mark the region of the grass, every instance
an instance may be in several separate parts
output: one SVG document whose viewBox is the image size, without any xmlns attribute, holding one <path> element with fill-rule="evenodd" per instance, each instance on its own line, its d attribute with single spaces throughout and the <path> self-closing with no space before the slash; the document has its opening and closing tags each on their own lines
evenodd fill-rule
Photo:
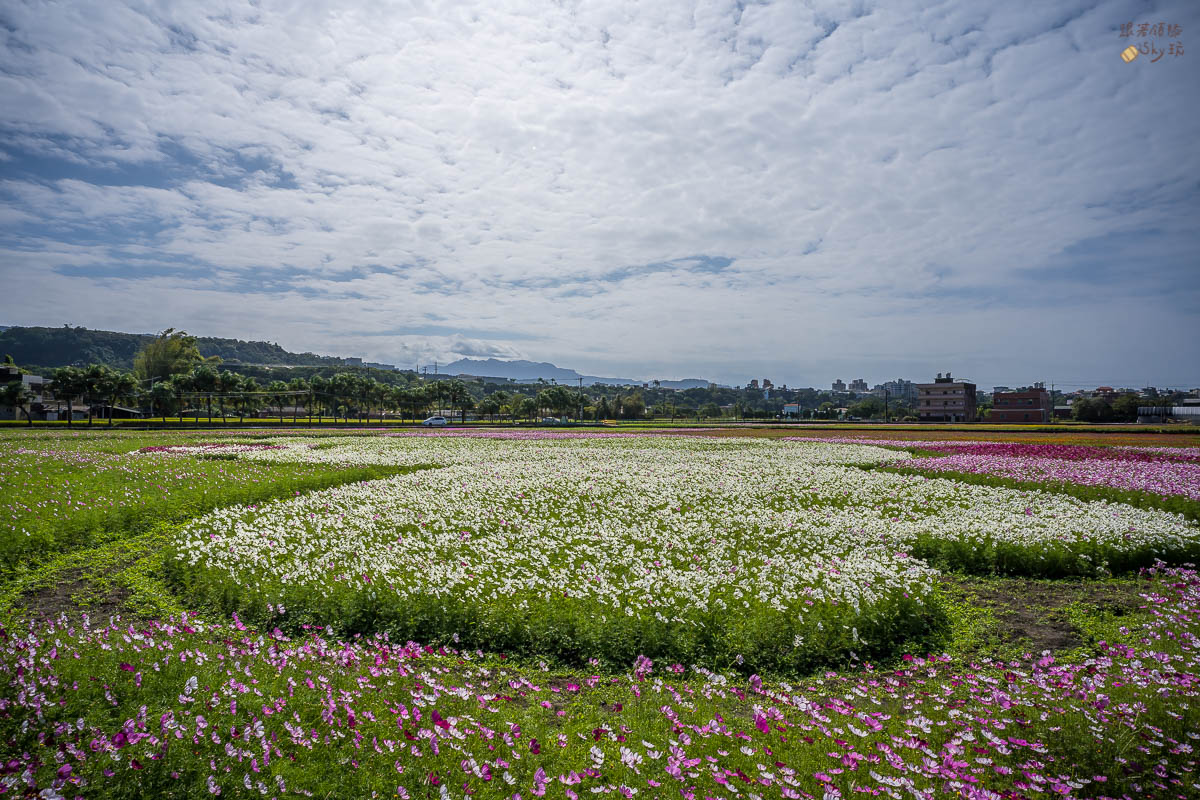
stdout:
<svg viewBox="0 0 1200 800">
<path fill-rule="evenodd" d="M 254 504 L 307 491 L 408 472 L 412 467 L 365 466 L 279 465 L 248 461 L 136 452 L 152 443 L 157 444 L 195 444 L 197 437 L 156 437 L 110 434 L 96 439 L 74 440 L 56 437 L 7 437 L 0 441 L 0 514 L 0 575 L 12 575 L 62 551 L 99 545 L 111 539 L 141 535 L 161 523 L 182 522 L 219 507 Z"/>
</svg>

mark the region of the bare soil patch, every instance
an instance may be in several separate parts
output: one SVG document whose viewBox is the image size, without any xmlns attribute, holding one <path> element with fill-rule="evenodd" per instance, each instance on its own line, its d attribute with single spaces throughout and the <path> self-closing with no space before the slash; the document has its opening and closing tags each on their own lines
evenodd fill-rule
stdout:
<svg viewBox="0 0 1200 800">
<path fill-rule="evenodd" d="M 986 636 L 987 643 L 1001 650 L 1017 649 L 1034 653 L 1067 651 L 1089 644 L 1087 636 L 1071 619 L 1072 613 L 1116 617 L 1133 614 L 1146 603 L 1138 595 L 1140 588 L 1137 583 L 1120 581 L 1050 581 L 1010 578 L 970 579 L 947 575 L 942 582 L 955 600 L 971 607 L 989 611 L 996 622 Z"/>
<path fill-rule="evenodd" d="M 55 584 L 37 588 L 22 594 L 14 606 L 28 618 L 56 618 L 64 612 L 73 618 L 83 610 L 93 617 L 107 617 L 114 614 L 126 613 L 125 604 L 131 594 L 127 588 L 118 585 L 99 588 L 86 578 L 82 569 L 72 569 L 63 571 Z"/>
</svg>

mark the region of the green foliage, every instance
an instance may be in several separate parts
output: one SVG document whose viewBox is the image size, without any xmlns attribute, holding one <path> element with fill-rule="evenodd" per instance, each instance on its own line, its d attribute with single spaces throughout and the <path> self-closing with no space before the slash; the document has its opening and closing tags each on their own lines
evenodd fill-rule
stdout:
<svg viewBox="0 0 1200 800">
<path fill-rule="evenodd" d="M 95 363 L 126 370 L 134 368 L 138 352 L 157 337 L 146 334 L 135 334 L 67 326 L 59 328 L 15 326 L 0 332 L 0 347 L 12 356 L 16 363 L 50 368 Z M 300 365 L 334 367 L 345 363 L 342 358 L 304 353 L 292 353 L 273 343 L 212 337 L 191 337 L 202 357 L 215 357 L 222 361 L 261 365 Z"/>
<path fill-rule="evenodd" d="M 880 398 L 869 397 L 849 407 L 849 414 L 852 416 L 868 419 L 876 417 L 882 417 L 884 413 L 884 403 Z"/>
<path fill-rule="evenodd" d="M 1109 422 L 1114 420 L 1114 412 L 1108 401 L 1102 398 L 1080 399 L 1075 401 L 1072 406 L 1072 418 L 1081 422 Z"/>
<path fill-rule="evenodd" d="M 29 405 L 33 398 L 33 394 L 21 380 L 7 382 L 0 387 L 0 406 L 12 407 L 25 415 L 28 424 L 32 426 L 32 418 L 29 413 Z"/>
<path fill-rule="evenodd" d="M 135 356 L 133 365 L 135 373 L 142 379 L 168 379 L 174 376 L 188 373 L 207 360 L 200 354 L 195 338 L 182 331 L 175 331 L 169 328 L 147 342 Z"/>
<path fill-rule="evenodd" d="M 284 465 L 245 461 L 212 460 L 189 456 L 126 452 L 147 438 L 128 437 L 107 443 L 119 452 L 104 451 L 103 445 L 77 448 L 65 458 L 46 448 L 54 448 L 55 439 L 23 440 L 20 449 L 11 443 L 0 445 L 0 511 L 0 575 L 11 574 L 26 564 L 41 562 L 51 555 L 76 548 L 94 546 L 114 538 L 139 535 L 161 522 L 179 522 L 219 507 L 251 504 L 304 491 L 398 474 L 410 468 L 377 466 L 333 468 L 319 465 Z M 178 445 L 199 437 L 175 437 L 167 441 Z M 152 440 L 157 446 L 165 443 L 162 436 Z"/>
</svg>

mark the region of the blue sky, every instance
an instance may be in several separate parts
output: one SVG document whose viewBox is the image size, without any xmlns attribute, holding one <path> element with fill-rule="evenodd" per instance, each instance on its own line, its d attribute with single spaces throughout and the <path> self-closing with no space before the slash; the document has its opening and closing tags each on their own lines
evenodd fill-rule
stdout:
<svg viewBox="0 0 1200 800">
<path fill-rule="evenodd" d="M 5 300 L 0 324 L 64 324 L 147 332 L 171 327 L 411 366 L 467 356 L 548 360 L 588 374 L 825 385 L 834 378 L 925 379 L 945 369 L 987 385 L 1030 383 L 1200 386 L 1200 61 L 1200 6 L 1194 3 L 1075 2 L 694 3 L 372 2 L 48 3 L 11 0 L 0 7 L 0 270 Z M 1178 24 L 1179 36 L 1119 36 L 1126 22 Z M 1185 53 L 1120 60 L 1123 47 L 1143 43 Z"/>
</svg>

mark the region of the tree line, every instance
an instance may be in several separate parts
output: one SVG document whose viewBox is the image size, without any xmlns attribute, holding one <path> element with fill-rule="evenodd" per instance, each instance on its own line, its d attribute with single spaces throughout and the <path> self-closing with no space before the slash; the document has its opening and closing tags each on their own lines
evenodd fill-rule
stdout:
<svg viewBox="0 0 1200 800">
<path fill-rule="evenodd" d="M 317 417 L 340 421 L 384 419 L 387 415 L 415 421 L 434 410 L 458 415 L 464 421 L 471 410 L 492 419 L 536 419 L 546 412 L 577 419 L 587 411 L 612 416 L 641 417 L 646 409 L 638 393 L 594 406 L 583 395 L 564 386 L 541 383 L 509 391 L 498 389 L 477 397 L 463 379 L 441 379 L 411 386 L 391 385 L 356 371 L 264 382 L 232 370 L 219 370 L 220 357 L 200 355 L 195 337 L 170 328 L 145 344 L 135 357 L 133 371 L 125 371 L 102 364 L 63 367 L 52 371 L 49 389 L 67 408 L 67 424 L 73 425 L 76 401 L 88 407 L 87 425 L 94 424 L 96 404 L 106 404 L 109 425 L 113 425 L 113 410 L 123 403 L 135 403 L 152 409 L 151 415 L 166 422 L 169 417 L 207 419 L 245 418 L 266 409 L 281 418 Z M 0 403 L 18 408 L 32 425 L 30 405 L 35 396 L 19 380 L 3 386 Z"/>
</svg>

